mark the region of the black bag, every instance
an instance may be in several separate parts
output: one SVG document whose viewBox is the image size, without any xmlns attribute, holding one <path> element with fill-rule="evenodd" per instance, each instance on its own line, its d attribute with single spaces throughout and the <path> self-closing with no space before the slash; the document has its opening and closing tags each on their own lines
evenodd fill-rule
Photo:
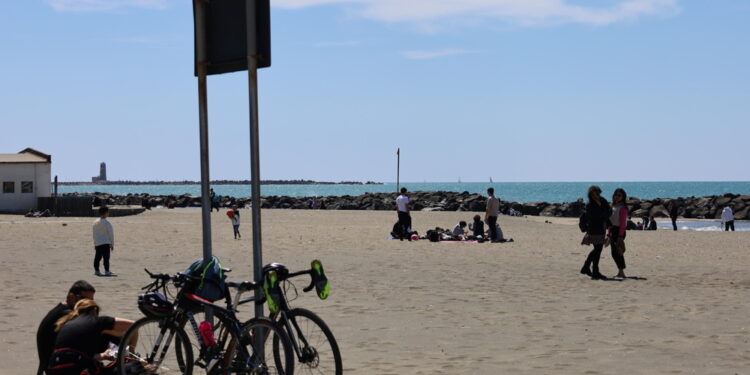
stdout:
<svg viewBox="0 0 750 375">
<path fill-rule="evenodd" d="M 197 279 L 194 286 L 194 291 L 197 296 L 213 302 L 226 297 L 227 287 L 225 282 L 226 276 L 220 263 L 217 257 L 213 257 L 211 261 L 204 265 L 202 259 L 198 260 L 186 269 L 184 273 L 192 276 Z"/>
<path fill-rule="evenodd" d="M 581 215 L 579 219 L 579 228 L 583 233 L 587 232 L 588 228 L 588 221 L 585 210 Z"/>
<path fill-rule="evenodd" d="M 391 236 L 395 238 L 402 238 L 403 232 L 403 228 L 401 224 L 397 221 L 394 225 L 392 229 Z"/>
<path fill-rule="evenodd" d="M 427 237 L 430 242 L 439 242 L 440 240 L 440 234 L 435 230 L 428 230 L 427 233 Z"/>
</svg>

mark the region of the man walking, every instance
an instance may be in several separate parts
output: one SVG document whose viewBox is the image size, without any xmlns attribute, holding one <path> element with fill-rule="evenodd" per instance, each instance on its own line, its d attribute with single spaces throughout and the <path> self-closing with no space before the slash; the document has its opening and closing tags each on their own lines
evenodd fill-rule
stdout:
<svg viewBox="0 0 750 375">
<path fill-rule="evenodd" d="M 487 189 L 488 198 L 486 204 L 485 221 L 489 229 L 490 238 L 491 242 L 500 242 L 500 238 L 498 238 L 497 225 L 496 225 L 500 206 L 499 201 L 494 195 L 494 188 L 491 187 Z"/>
<path fill-rule="evenodd" d="M 674 231 L 678 230 L 676 222 L 678 217 L 679 207 L 678 201 L 675 199 L 671 199 L 667 205 L 667 207 Z"/>
<path fill-rule="evenodd" d="M 725 231 L 729 231 L 731 227 L 731 231 L 735 231 L 734 221 L 734 217 L 732 209 L 730 206 L 725 206 L 722 211 L 721 215 L 722 223 L 723 221 L 725 227 Z"/>
<path fill-rule="evenodd" d="M 107 220 L 109 209 L 105 206 L 101 206 L 99 209 L 100 218 L 95 221 L 93 225 L 93 238 L 96 252 L 94 260 L 95 276 L 103 276 L 100 272 L 99 265 L 102 259 L 104 264 L 105 271 L 104 276 L 115 276 L 115 274 L 110 271 L 110 252 L 114 250 L 114 236 L 112 224 Z"/>
<path fill-rule="evenodd" d="M 411 240 L 410 234 L 411 230 L 411 219 L 410 214 L 409 199 L 407 195 L 407 189 L 402 187 L 400 190 L 401 194 L 397 197 L 396 202 L 398 218 L 398 221 L 401 228 L 399 235 L 401 242 L 406 237 L 410 242 Z"/>
</svg>

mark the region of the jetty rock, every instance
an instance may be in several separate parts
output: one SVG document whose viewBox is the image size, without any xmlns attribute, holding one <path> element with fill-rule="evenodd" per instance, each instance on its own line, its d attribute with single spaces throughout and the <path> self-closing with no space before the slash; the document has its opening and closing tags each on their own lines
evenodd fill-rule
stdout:
<svg viewBox="0 0 750 375">
<path fill-rule="evenodd" d="M 652 215 L 660 218 L 669 217 L 667 206 L 673 201 L 678 207 L 678 216 L 685 218 L 706 219 L 719 219 L 724 206 L 732 207 L 736 220 L 746 220 L 750 218 L 750 195 L 728 194 L 699 197 L 662 198 L 642 200 L 636 197 L 630 197 L 626 203 L 632 217 L 639 218 Z M 307 209 L 395 211 L 397 193 L 367 193 L 357 196 L 292 197 L 288 196 L 261 196 L 261 207 L 265 209 Z M 426 191 L 409 192 L 412 211 L 456 211 L 481 212 L 485 210 L 487 198 L 483 195 L 466 192 Z M 201 207 L 201 197 L 188 194 L 156 196 L 145 194 L 114 195 L 100 192 L 91 194 L 85 193 L 68 193 L 63 196 L 92 197 L 92 206 L 139 205 L 148 208 L 161 206 L 166 207 Z M 500 201 L 500 209 L 503 214 L 557 217 L 579 217 L 585 210 L 586 203 L 582 198 L 572 202 L 526 202 Z M 228 208 L 235 204 L 240 208 L 250 207 L 252 202 L 250 197 L 234 197 L 222 196 L 218 203 L 221 208 Z"/>
</svg>

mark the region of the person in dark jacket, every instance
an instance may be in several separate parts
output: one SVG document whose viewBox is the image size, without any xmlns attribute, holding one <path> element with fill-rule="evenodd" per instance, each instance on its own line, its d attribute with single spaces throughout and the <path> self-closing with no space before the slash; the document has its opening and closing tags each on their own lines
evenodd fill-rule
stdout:
<svg viewBox="0 0 750 375">
<path fill-rule="evenodd" d="M 593 245 L 593 248 L 588 255 L 580 272 L 591 277 L 594 280 L 606 279 L 606 276 L 602 275 L 599 270 L 599 261 L 606 239 L 606 232 L 611 214 L 611 210 L 607 200 L 601 197 L 601 188 L 593 184 L 588 190 L 588 197 L 589 201 L 586 207 L 586 212 L 587 230 L 581 245 Z"/>
<path fill-rule="evenodd" d="M 672 224 L 674 232 L 678 230 L 676 222 L 678 217 L 679 211 L 679 202 L 675 199 L 673 199 L 668 202 L 667 207 Z"/>
</svg>

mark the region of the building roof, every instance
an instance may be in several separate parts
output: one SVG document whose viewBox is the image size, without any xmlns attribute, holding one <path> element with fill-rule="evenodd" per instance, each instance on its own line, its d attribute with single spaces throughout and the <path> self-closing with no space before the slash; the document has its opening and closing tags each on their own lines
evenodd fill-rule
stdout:
<svg viewBox="0 0 750 375">
<path fill-rule="evenodd" d="M 39 151 L 32 148 L 27 148 L 15 154 L 0 154 L 0 163 L 51 163 L 51 156 Z"/>
</svg>

